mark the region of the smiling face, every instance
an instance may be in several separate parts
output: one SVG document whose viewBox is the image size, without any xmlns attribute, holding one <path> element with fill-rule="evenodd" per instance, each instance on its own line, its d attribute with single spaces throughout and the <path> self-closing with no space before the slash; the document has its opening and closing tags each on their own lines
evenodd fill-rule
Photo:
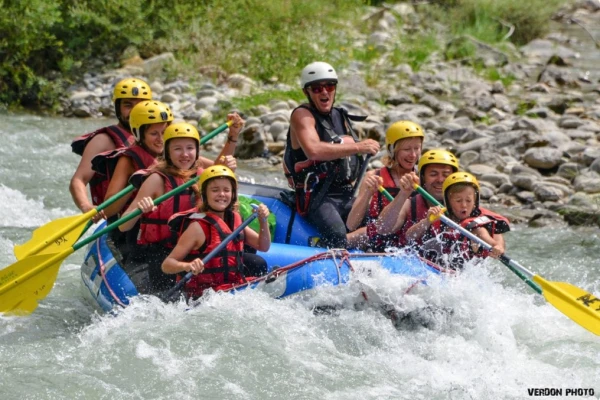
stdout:
<svg viewBox="0 0 600 400">
<path fill-rule="evenodd" d="M 163 134 L 169 123 L 164 123 L 151 124 L 146 127 L 143 136 L 143 142 L 144 146 L 148 149 L 148 151 L 157 155 L 162 154 L 164 146 L 163 138 Z"/>
<path fill-rule="evenodd" d="M 193 166 L 197 158 L 197 142 L 191 138 L 176 138 L 168 140 L 168 145 L 169 159 L 176 168 L 183 170 L 188 170 Z"/>
<path fill-rule="evenodd" d="M 440 202 L 444 202 L 443 191 L 443 184 L 446 178 L 454 172 L 453 168 L 451 166 L 443 164 L 429 164 L 424 166 L 423 179 L 422 185 L 426 191 L 430 193 L 434 198 Z"/>
<path fill-rule="evenodd" d="M 448 193 L 448 207 L 452 214 L 460 221 L 470 217 L 476 205 L 476 191 L 470 184 L 456 184 L 451 186 L 447 189 Z"/>
<path fill-rule="evenodd" d="M 325 114 L 330 112 L 333 106 L 335 100 L 336 88 L 337 88 L 336 83 L 329 81 L 312 82 L 304 91 L 309 98 L 319 112 Z"/>
<path fill-rule="evenodd" d="M 412 171 L 417 163 L 421 155 L 422 143 L 422 138 L 414 137 L 410 138 L 402 139 L 395 143 L 394 150 L 394 159 L 401 168 L 405 170 Z"/>
<path fill-rule="evenodd" d="M 223 178 L 215 178 L 210 180 L 206 185 L 206 197 L 209 208 L 216 212 L 224 212 L 228 208 L 232 201 L 233 193 L 233 189 L 231 181 L 229 178 L 221 177 Z"/>
</svg>

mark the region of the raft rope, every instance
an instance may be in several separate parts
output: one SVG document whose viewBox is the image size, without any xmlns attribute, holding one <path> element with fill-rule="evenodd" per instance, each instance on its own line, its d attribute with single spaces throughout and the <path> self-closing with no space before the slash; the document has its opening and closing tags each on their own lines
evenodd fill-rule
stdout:
<svg viewBox="0 0 600 400">
<path fill-rule="evenodd" d="M 103 261 L 100 249 L 100 240 L 97 240 L 96 243 L 98 258 L 99 268 L 99 272 L 108 291 L 117 304 L 124 308 L 126 306 L 115 293 L 110 286 L 106 277 L 104 260 Z"/>
<path fill-rule="evenodd" d="M 338 277 L 338 284 L 341 284 L 341 265 L 345 262 L 347 263 L 350 271 L 354 273 L 354 269 L 351 264 L 349 258 L 349 254 L 347 250 L 343 249 L 331 249 L 325 254 L 329 254 L 336 268 L 337 273 Z M 338 255 L 340 259 L 340 263 L 338 265 Z"/>
</svg>

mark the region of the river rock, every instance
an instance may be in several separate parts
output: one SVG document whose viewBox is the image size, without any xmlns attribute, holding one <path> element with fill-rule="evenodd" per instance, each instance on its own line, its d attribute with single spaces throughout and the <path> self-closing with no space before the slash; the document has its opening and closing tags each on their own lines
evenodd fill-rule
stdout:
<svg viewBox="0 0 600 400">
<path fill-rule="evenodd" d="M 562 160 L 562 152 L 557 149 L 546 147 L 540 148 L 531 148 L 526 151 L 523 158 L 526 163 L 531 167 L 539 169 L 549 169 L 554 167 L 560 164 Z"/>
</svg>

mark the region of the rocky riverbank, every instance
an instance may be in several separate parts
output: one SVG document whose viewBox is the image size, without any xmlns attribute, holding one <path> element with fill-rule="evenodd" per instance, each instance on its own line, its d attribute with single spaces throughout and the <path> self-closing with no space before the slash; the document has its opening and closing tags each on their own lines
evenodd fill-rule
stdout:
<svg viewBox="0 0 600 400">
<path fill-rule="evenodd" d="M 466 43 L 477 48 L 476 60 L 508 79 L 486 80 L 471 67 L 473 60 L 446 62 L 441 54 L 434 54 L 420 71 L 414 72 L 408 64 L 392 67 L 386 64 L 386 56 L 381 58 L 377 84 L 366 85 L 367 67 L 357 62 L 337 71 L 340 77 L 337 104 L 346 107 L 353 114 L 370 116 L 365 122 L 356 124 L 360 136 L 378 139 L 383 144 L 386 129 L 394 120 L 407 119 L 420 123 L 426 130 L 424 150 L 439 147 L 450 149 L 460 158 L 461 167 L 477 176 L 482 186 L 481 197 L 488 206 L 504 213 L 515 222 L 527 222 L 536 226 L 565 223 L 574 224 L 600 224 L 600 70 L 583 70 L 576 65 L 580 55 L 574 48 L 575 38 L 556 32 L 519 48 L 497 49 L 467 36 L 448 40 L 448 48 Z M 185 77 L 168 82 L 160 78 L 165 67 L 176 61 L 172 54 L 166 53 L 147 60 L 134 56 L 124 61 L 123 69 L 85 74 L 82 83 L 71 88 L 63 103 L 63 115 L 76 117 L 115 116 L 111 100 L 112 86 L 119 78 L 138 75 L 150 82 L 155 98 L 169 104 L 177 117 L 210 130 L 222 122 L 215 117 L 233 109 L 231 99 L 264 91 L 301 90 L 280 84 L 262 85 L 241 74 L 227 74 L 215 67 L 207 67 L 200 72 L 201 84 L 191 84 Z M 280 164 L 291 112 L 298 104 L 292 100 L 273 98 L 269 103 L 241 111 L 247 121 L 235 156 L 242 158 L 260 158 L 265 169 Z M 403 30 L 412 29 L 408 22 L 417 15 L 411 5 L 401 2 L 392 9 L 381 8 L 364 17 L 375 26 L 370 36 L 357 39 L 356 46 L 376 46 L 384 55 L 391 48 L 390 43 Z M 600 1 L 583 0 L 572 9 L 561 11 L 555 19 L 562 23 L 576 23 L 583 27 L 600 25 Z M 381 166 L 380 157 L 374 157 L 372 167 Z M 221 146 L 223 138 L 217 138 L 209 145 Z M 591 45 L 589 51 L 599 51 Z"/>
</svg>

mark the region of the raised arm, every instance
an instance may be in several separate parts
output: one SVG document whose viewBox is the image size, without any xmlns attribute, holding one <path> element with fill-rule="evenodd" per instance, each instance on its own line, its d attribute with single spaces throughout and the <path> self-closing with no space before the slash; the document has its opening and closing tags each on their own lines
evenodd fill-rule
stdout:
<svg viewBox="0 0 600 400">
<path fill-rule="evenodd" d="M 421 238 L 429 228 L 431 225 L 433 216 L 437 216 L 443 214 L 443 209 L 438 206 L 434 206 L 427 210 L 427 215 L 421 220 L 409 228 L 406 232 L 406 237 L 412 240 L 416 240 Z"/>
<path fill-rule="evenodd" d="M 403 226 L 410 207 L 410 202 L 407 201 L 413 190 L 413 183 L 418 183 L 419 179 L 415 173 L 412 172 L 404 175 L 400 178 L 400 191 L 393 201 L 384 208 L 381 213 L 375 224 L 378 233 L 382 235 L 390 234 L 397 231 Z"/>
<path fill-rule="evenodd" d="M 268 209 L 264 204 L 260 204 L 257 211 L 258 215 L 260 229 L 260 233 L 256 233 L 254 230 L 247 226 L 244 230 L 244 235 L 246 244 L 260 251 L 265 252 L 269 250 L 271 242 L 271 238 L 267 218 L 270 213 Z"/>
<path fill-rule="evenodd" d="M 354 202 L 351 210 L 346 221 L 346 225 L 349 231 L 353 231 L 360 227 L 369 208 L 373 196 L 377 191 L 379 186 L 382 182 L 382 178 L 374 173 L 376 171 L 368 171 L 362 181 L 360 188 L 359 193 Z"/>
</svg>

